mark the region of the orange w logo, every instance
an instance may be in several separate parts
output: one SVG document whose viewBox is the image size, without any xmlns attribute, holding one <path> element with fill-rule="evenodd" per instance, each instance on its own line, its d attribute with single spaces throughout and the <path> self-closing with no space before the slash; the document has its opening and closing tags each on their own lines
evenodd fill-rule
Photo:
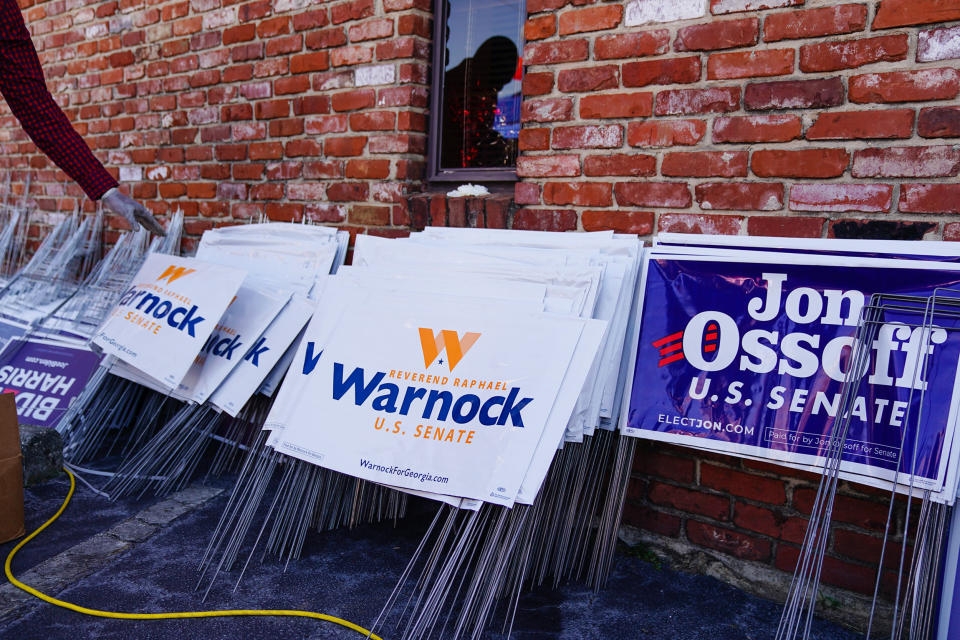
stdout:
<svg viewBox="0 0 960 640">
<path fill-rule="evenodd" d="M 171 285 L 174 281 L 195 271 L 195 269 L 189 269 L 185 267 L 180 267 L 170 264 L 157 280 L 167 280 Z"/>
<path fill-rule="evenodd" d="M 431 329 L 419 328 L 419 332 L 424 359 L 425 367 L 429 367 L 444 349 L 446 350 L 449 369 L 452 371 L 481 335 L 480 333 L 470 332 L 465 333 L 461 339 L 455 331 L 441 330 L 435 336 Z"/>
</svg>

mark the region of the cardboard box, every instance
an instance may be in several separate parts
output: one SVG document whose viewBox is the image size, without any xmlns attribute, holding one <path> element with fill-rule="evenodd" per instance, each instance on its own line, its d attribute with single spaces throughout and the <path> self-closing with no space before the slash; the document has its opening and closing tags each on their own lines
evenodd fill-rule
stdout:
<svg viewBox="0 0 960 640">
<path fill-rule="evenodd" d="M 22 458 L 14 393 L 1 393 L 0 398 L 0 544 L 25 535 L 24 522 L 24 507 Z"/>
</svg>

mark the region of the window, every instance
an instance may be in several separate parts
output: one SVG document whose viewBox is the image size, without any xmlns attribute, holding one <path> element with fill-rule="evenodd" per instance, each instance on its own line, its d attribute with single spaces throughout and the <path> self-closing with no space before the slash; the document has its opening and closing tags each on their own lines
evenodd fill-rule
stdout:
<svg viewBox="0 0 960 640">
<path fill-rule="evenodd" d="M 495 181 L 514 180 L 520 126 L 523 26 L 526 15 L 525 0 L 436 0 L 428 170 L 430 180 L 461 181 Z"/>
</svg>

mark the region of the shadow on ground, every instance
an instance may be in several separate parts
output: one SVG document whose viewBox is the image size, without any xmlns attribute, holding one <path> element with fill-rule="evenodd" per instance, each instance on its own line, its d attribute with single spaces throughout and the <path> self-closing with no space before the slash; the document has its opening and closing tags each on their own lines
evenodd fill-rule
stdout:
<svg viewBox="0 0 960 640">
<path fill-rule="evenodd" d="M 238 608 L 273 608 L 304 609 L 336 615 L 367 627 L 374 620 L 427 525 L 426 517 L 414 517 L 396 528 L 386 525 L 309 535 L 303 557 L 287 567 L 268 557 L 262 564 L 257 557 L 234 592 L 238 571 L 221 575 L 205 604 L 194 588 L 198 578 L 197 565 L 227 498 L 223 494 L 112 561 L 110 566 L 72 585 L 58 597 L 90 607 L 117 611 L 144 612 Z M 618 554 L 609 584 L 598 596 L 575 585 L 523 595 L 511 637 L 517 640 L 597 640 L 604 639 L 735 640 L 765 639 L 774 637 L 781 606 L 747 594 L 709 577 L 674 572 L 626 554 Z M 229 618 L 159 621 L 108 620 L 83 616 L 38 602 L 20 619 L 0 623 L 0 637 L 27 640 L 150 640 L 267 638 L 356 639 L 363 636 L 325 622 L 286 618 Z M 64 517 L 17 557 L 13 570 L 18 575 L 34 564 L 145 508 L 152 500 L 111 503 L 80 486 Z M 28 531 L 55 511 L 67 489 L 61 478 L 28 491 Z M 849 640 L 855 634 L 819 620 L 812 637 L 822 640 Z M 386 640 L 400 636 L 388 627 L 379 633 Z M 498 625 L 486 638 L 501 638 Z M 2 545 L 4 557 L 12 545 Z"/>
</svg>

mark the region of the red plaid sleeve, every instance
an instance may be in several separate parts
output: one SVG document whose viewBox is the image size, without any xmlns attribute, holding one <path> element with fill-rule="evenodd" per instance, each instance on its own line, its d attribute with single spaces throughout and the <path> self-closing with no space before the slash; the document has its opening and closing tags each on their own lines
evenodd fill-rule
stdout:
<svg viewBox="0 0 960 640">
<path fill-rule="evenodd" d="M 91 199 L 96 200 L 118 183 L 108 173 L 70 123 L 47 89 L 38 57 L 18 6 L 16 0 L 0 0 L 0 91 L 24 129 L 37 146 L 42 151 L 80 186 Z"/>
</svg>

